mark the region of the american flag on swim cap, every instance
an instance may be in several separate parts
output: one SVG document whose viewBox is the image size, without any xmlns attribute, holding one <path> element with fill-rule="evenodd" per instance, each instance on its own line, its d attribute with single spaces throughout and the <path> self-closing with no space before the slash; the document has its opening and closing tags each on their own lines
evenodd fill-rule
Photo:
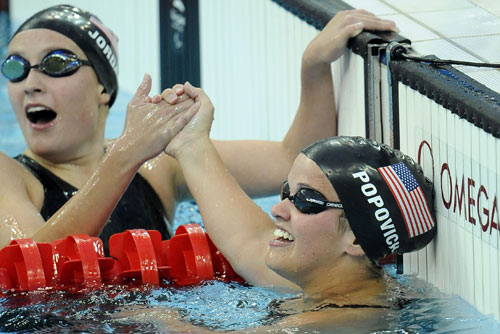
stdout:
<svg viewBox="0 0 500 334">
<path fill-rule="evenodd" d="M 424 195 L 417 181 L 404 163 L 400 162 L 389 166 L 383 167 L 377 169 L 390 189 L 399 207 L 405 222 L 409 238 L 420 235 L 430 230 L 434 225 L 434 221 L 430 212 Z"/>
</svg>

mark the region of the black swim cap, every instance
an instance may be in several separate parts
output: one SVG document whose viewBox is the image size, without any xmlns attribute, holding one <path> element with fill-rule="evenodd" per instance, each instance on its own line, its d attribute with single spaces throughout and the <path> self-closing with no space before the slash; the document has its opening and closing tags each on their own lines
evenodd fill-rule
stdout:
<svg viewBox="0 0 500 334">
<path fill-rule="evenodd" d="M 115 100 L 118 89 L 118 83 L 117 79 L 118 69 L 118 58 L 116 46 L 118 40 L 114 34 L 107 28 L 102 23 L 97 17 L 86 11 L 70 5 L 57 5 L 43 10 L 33 15 L 22 24 L 14 34 L 13 37 L 20 32 L 31 29 L 47 29 L 55 31 L 64 35 L 74 41 L 82 50 L 92 64 L 99 81 L 104 87 L 106 91 L 110 96 L 109 106 L 111 106 Z"/>
<path fill-rule="evenodd" d="M 346 217 L 359 244 L 370 259 L 375 262 L 391 253 L 404 253 L 421 249 L 431 241 L 436 232 L 433 185 L 423 174 L 422 168 L 409 157 L 385 144 L 380 145 L 372 140 L 359 137 L 332 137 L 315 143 L 301 151 L 319 166 L 330 181 L 343 204 Z"/>
</svg>

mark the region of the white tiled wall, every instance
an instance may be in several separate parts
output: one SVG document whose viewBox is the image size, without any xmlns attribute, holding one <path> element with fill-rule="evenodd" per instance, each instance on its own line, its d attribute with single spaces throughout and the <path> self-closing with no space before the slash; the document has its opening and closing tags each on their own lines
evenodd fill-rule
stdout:
<svg viewBox="0 0 500 334">
<path fill-rule="evenodd" d="M 375 14 L 395 21 L 401 30 L 401 34 L 411 40 L 413 51 L 423 55 L 435 55 L 442 59 L 452 59 L 466 61 L 500 63 L 500 0 L 426 0 L 413 1 L 407 0 L 343 0 L 354 7 L 367 9 Z M 500 93 L 500 71 L 493 69 L 480 69 L 471 67 L 457 66 L 457 68 L 494 90 Z"/>
<path fill-rule="evenodd" d="M 454 114 L 410 88 L 399 83 L 400 133 L 400 146 L 403 151 L 418 160 L 417 150 L 424 142 L 426 154 L 421 161 L 425 174 L 433 179 L 435 185 L 438 233 L 432 243 L 422 250 L 404 256 L 405 273 L 416 273 L 445 292 L 461 296 L 485 314 L 493 314 L 498 321 L 500 317 L 499 296 L 500 254 L 496 204 L 500 187 L 499 150 L 500 140 Z M 396 21 L 403 35 L 411 40 L 414 51 L 424 55 L 434 54 L 440 58 L 480 62 L 500 63 L 500 1 L 474 0 L 445 1 L 359 0 L 344 0 L 354 7 L 368 9 L 376 14 Z M 495 91 L 500 93 L 500 71 L 494 69 L 456 66 L 460 70 Z M 468 199 L 457 206 L 457 194 L 463 181 Z"/>
</svg>

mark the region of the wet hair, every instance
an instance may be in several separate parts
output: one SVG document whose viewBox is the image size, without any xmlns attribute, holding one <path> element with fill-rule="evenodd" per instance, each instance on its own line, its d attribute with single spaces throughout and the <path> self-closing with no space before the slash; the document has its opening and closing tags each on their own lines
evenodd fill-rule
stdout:
<svg viewBox="0 0 500 334">
<path fill-rule="evenodd" d="M 360 137 L 333 137 L 316 142 L 301 151 L 319 166 L 331 183 L 343 204 L 346 217 L 350 227 L 366 255 L 374 262 L 392 253 L 404 253 L 421 249 L 431 241 L 436 232 L 433 185 L 423 174 L 422 168 L 409 157 L 385 144 L 379 144 L 372 140 Z"/>
<path fill-rule="evenodd" d="M 21 32 L 32 29 L 47 29 L 55 31 L 64 35 L 75 42 L 82 50 L 90 61 L 99 81 L 103 86 L 106 93 L 110 95 L 109 107 L 111 107 L 116 98 L 118 87 L 118 83 L 117 79 L 118 69 L 117 39 L 110 29 L 106 28 L 98 18 L 89 12 L 73 6 L 67 5 L 58 5 L 44 9 L 36 13 L 25 21 L 17 30 L 12 37 Z"/>
</svg>

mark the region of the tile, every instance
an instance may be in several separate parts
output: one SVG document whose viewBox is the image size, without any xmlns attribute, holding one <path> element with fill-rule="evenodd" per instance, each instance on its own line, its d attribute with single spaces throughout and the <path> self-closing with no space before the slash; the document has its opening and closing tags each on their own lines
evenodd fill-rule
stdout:
<svg viewBox="0 0 500 334">
<path fill-rule="evenodd" d="M 475 7 L 474 8 L 462 9 L 454 9 L 441 12 L 432 12 L 411 14 L 411 16 L 417 21 L 445 37 L 451 38 L 458 37 L 472 36 L 490 34 L 496 34 L 500 33 L 500 18 L 495 16 L 481 8 Z"/>
<path fill-rule="evenodd" d="M 411 0 L 382 0 L 384 3 L 405 13 L 414 13 L 423 12 L 438 11 L 454 9 L 470 8 L 474 6 L 467 0 L 421 0 L 417 1 Z"/>
<path fill-rule="evenodd" d="M 384 19 L 389 19 L 395 21 L 401 32 L 399 33 L 403 36 L 409 39 L 413 42 L 425 40 L 439 39 L 438 35 L 427 29 L 407 16 L 400 14 L 396 15 L 392 15 L 384 16 Z"/>
<path fill-rule="evenodd" d="M 460 48 L 445 40 L 433 40 L 429 41 L 418 42 L 412 43 L 413 50 L 422 55 L 435 55 L 442 59 L 453 59 L 465 61 L 477 62 L 481 60 L 473 56 L 468 52 Z"/>
<path fill-rule="evenodd" d="M 500 63 L 500 34 L 496 35 L 467 37 L 459 38 L 455 38 L 451 40 L 467 49 L 476 54 L 485 60 L 489 62 L 493 62 Z"/>
<path fill-rule="evenodd" d="M 479 7 L 480 7 L 493 14 L 500 17 L 500 1 L 484 0 L 468 0 L 472 3 Z"/>
<path fill-rule="evenodd" d="M 398 13 L 398 11 L 388 6 L 382 2 L 378 0 L 343 0 L 348 4 L 353 7 L 359 9 L 364 9 L 371 12 L 377 16 L 384 15 L 394 14 Z"/>
</svg>

